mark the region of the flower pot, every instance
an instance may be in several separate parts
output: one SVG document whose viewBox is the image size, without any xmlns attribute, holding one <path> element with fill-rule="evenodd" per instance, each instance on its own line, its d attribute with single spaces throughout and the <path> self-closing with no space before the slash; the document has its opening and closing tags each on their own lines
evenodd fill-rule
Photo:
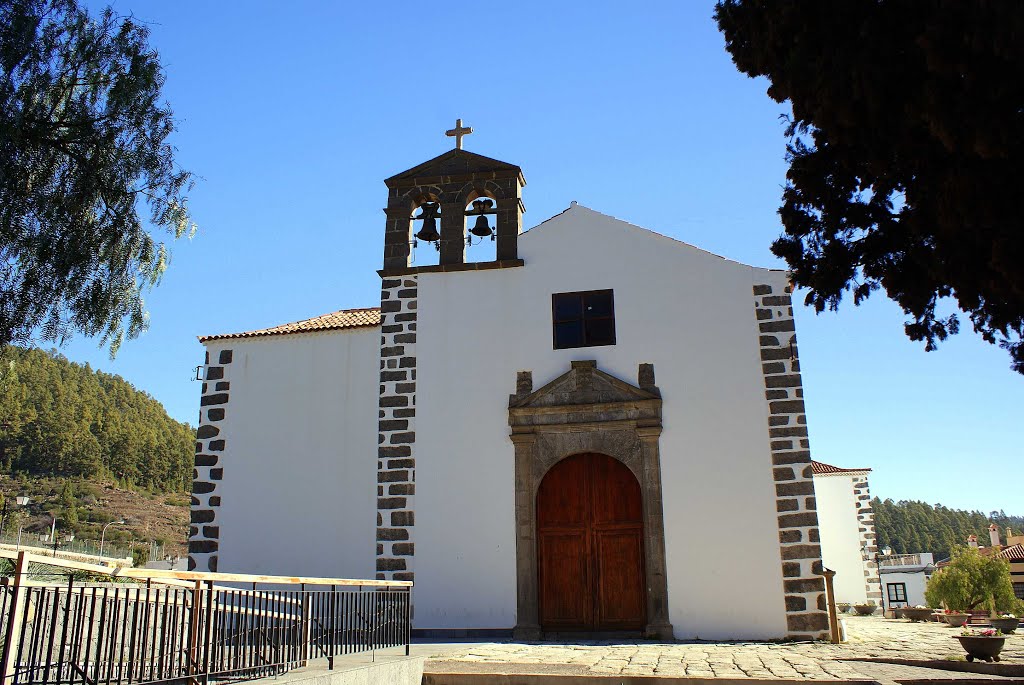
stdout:
<svg viewBox="0 0 1024 685">
<path fill-rule="evenodd" d="M 857 615 L 866 616 L 873 614 L 877 609 L 878 607 L 874 605 L 854 605 L 854 608 L 857 614 Z"/>
<path fill-rule="evenodd" d="M 953 636 L 959 640 L 967 654 L 966 658 L 968 662 L 972 662 L 976 659 L 984 661 L 1000 661 L 999 655 L 1003 648 L 1006 638 L 1002 636 L 989 637 L 985 636 L 962 636 Z"/>
<path fill-rule="evenodd" d="M 919 608 L 905 607 L 902 611 L 903 617 L 915 622 L 919 622 L 929 620 L 932 614 L 932 609 L 928 608 Z"/>
<path fill-rule="evenodd" d="M 943 615 L 946 623 L 953 627 L 961 627 L 965 626 L 971 614 L 963 613 L 948 613 Z"/>
<path fill-rule="evenodd" d="M 1014 633 L 1019 624 L 1019 619 L 1015 618 L 990 618 L 990 624 L 1003 633 Z"/>
</svg>

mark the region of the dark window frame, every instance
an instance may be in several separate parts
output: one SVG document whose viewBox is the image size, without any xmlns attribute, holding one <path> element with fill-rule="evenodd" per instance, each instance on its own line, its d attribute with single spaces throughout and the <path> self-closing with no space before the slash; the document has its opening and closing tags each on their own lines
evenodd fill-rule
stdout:
<svg viewBox="0 0 1024 685">
<path fill-rule="evenodd" d="M 900 602 L 907 603 L 906 583 L 887 583 L 886 585 L 888 600 L 890 602 Z M 899 595 L 902 590 L 902 599 Z"/>
<path fill-rule="evenodd" d="M 615 345 L 617 341 L 614 293 L 614 289 L 601 289 L 603 290 L 580 291 L 553 293 L 551 303 L 552 329 L 552 341 L 553 349 L 576 349 L 586 347 L 608 346 Z M 559 323 L 568 323 L 580 320 L 582 325 L 581 330 L 581 344 L 575 344 L 559 345 L 557 330 Z M 588 321 L 606 321 L 611 321 L 611 335 L 608 341 L 591 342 L 588 338 L 586 325 Z M 569 298 L 578 297 L 581 301 L 581 317 L 559 319 L 557 315 L 558 298 Z M 587 317 L 586 312 L 586 297 L 608 295 L 609 313 L 605 315 Z"/>
<path fill-rule="evenodd" d="M 1015 596 L 1019 599 L 1024 600 L 1024 583 L 1020 582 L 1013 582 L 1012 584 Z"/>
</svg>

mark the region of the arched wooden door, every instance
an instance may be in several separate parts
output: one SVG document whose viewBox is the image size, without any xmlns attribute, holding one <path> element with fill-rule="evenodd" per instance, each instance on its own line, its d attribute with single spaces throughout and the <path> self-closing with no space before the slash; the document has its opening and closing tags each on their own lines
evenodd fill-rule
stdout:
<svg viewBox="0 0 1024 685">
<path fill-rule="evenodd" d="M 539 609 L 541 628 L 548 631 L 642 630 L 645 624 L 646 600 L 644 581 L 643 524 L 641 488 L 631 471 L 619 461 L 602 454 L 579 454 L 560 461 L 543 478 L 537 494 L 537 524 Z"/>
</svg>

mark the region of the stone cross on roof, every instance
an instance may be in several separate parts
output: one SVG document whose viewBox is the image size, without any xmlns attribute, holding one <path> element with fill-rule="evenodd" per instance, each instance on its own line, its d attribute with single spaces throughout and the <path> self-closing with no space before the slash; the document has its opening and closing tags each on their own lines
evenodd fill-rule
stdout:
<svg viewBox="0 0 1024 685">
<path fill-rule="evenodd" d="M 473 133 L 472 127 L 463 127 L 461 118 L 459 118 L 456 123 L 456 127 L 445 132 L 446 137 L 456 137 L 456 149 L 462 149 L 462 138 L 465 136 Z"/>
</svg>

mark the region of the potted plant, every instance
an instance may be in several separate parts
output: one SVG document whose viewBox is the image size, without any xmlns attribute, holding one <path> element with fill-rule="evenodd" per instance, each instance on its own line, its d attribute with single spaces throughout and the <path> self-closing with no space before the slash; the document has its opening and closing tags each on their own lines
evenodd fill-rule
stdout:
<svg viewBox="0 0 1024 685">
<path fill-rule="evenodd" d="M 966 660 L 971 663 L 976 659 L 989 662 L 1000 661 L 999 655 L 1004 646 L 1006 637 L 997 629 L 975 630 L 964 628 L 960 635 L 954 636 L 959 641 L 967 653 Z"/>
<path fill-rule="evenodd" d="M 919 605 L 912 607 L 904 607 L 902 610 L 902 616 L 913 622 L 919 622 L 931 619 L 932 609 L 929 607 Z"/>
<path fill-rule="evenodd" d="M 1019 620 L 1013 613 L 1002 613 L 991 616 L 990 621 L 992 627 L 1005 634 L 1014 633 L 1019 624 Z"/>
<path fill-rule="evenodd" d="M 945 622 L 952 627 L 960 628 L 966 625 L 967 622 L 970 617 L 970 614 L 956 610 L 946 609 L 942 615 Z"/>
<path fill-rule="evenodd" d="M 849 612 L 851 608 L 852 604 L 845 602 L 840 602 L 836 604 L 837 611 L 844 614 Z"/>
<path fill-rule="evenodd" d="M 855 604 L 854 609 L 857 615 L 866 616 L 873 614 L 877 608 L 873 600 L 869 600 L 864 604 Z"/>
</svg>

